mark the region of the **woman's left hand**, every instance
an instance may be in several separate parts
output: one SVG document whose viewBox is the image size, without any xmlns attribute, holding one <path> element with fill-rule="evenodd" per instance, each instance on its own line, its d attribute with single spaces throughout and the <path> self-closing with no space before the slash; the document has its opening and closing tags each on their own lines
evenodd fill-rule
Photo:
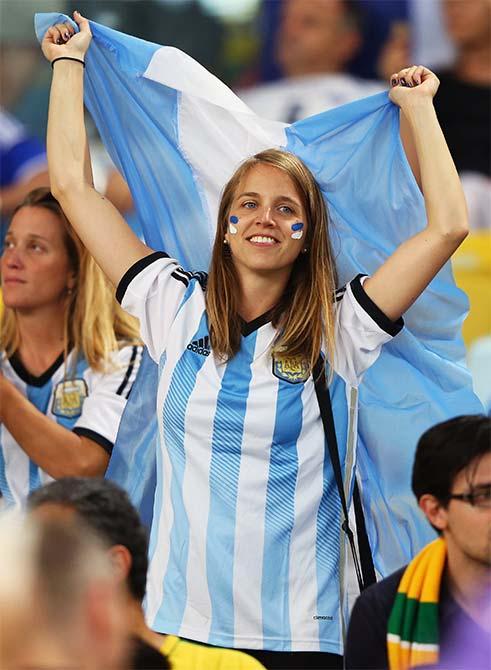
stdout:
<svg viewBox="0 0 491 670">
<path fill-rule="evenodd" d="M 427 99 L 431 101 L 437 92 L 440 82 L 434 73 L 423 66 L 413 66 L 401 70 L 391 76 L 389 96 L 392 102 L 393 102 L 403 109 L 406 104 L 411 104 L 417 101 Z"/>
</svg>

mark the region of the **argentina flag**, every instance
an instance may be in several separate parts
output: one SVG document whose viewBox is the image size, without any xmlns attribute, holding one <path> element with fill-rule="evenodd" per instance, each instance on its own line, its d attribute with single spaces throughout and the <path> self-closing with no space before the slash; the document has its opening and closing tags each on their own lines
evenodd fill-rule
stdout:
<svg viewBox="0 0 491 670">
<path fill-rule="evenodd" d="M 182 51 L 140 40 L 91 22 L 93 40 L 86 57 L 85 101 L 109 153 L 129 185 L 147 245 L 175 257 L 189 270 L 207 270 L 221 190 L 240 162 L 251 155 L 269 147 L 282 147 L 298 155 L 315 175 L 327 203 L 331 220 L 331 237 L 341 286 L 359 273 L 372 274 L 400 243 L 426 226 L 423 198 L 409 168 L 399 137 L 399 111 L 384 92 L 290 125 L 258 118 L 232 91 Z M 431 529 L 418 510 L 410 490 L 410 476 L 417 439 L 430 426 L 455 415 L 480 413 L 483 409 L 472 391 L 471 379 L 464 362 L 465 352 L 460 330 L 468 308 L 466 297 L 455 285 L 448 263 L 405 315 L 405 329 L 383 349 L 379 358 L 366 374 L 359 390 L 358 448 L 356 469 L 376 570 L 384 576 L 403 565 L 433 537 Z M 107 474 L 127 488 L 148 519 L 151 513 L 155 455 L 156 424 L 155 417 L 156 370 L 150 359 L 141 367 Z M 39 41 L 50 25 L 70 19 L 61 14 L 38 14 L 35 21 Z"/>
</svg>

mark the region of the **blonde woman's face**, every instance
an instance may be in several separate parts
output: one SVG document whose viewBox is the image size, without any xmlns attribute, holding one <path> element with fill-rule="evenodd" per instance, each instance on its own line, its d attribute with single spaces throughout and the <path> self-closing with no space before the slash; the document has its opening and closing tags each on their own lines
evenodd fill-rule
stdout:
<svg viewBox="0 0 491 670">
<path fill-rule="evenodd" d="M 1 260 L 1 273 L 4 304 L 11 308 L 21 310 L 31 310 L 59 304 L 62 310 L 67 290 L 74 287 L 75 277 L 70 267 L 69 258 L 65 245 L 63 224 L 55 213 L 41 207 L 27 206 L 22 208 L 14 215 L 5 239 L 4 251 Z"/>
<path fill-rule="evenodd" d="M 230 209 L 225 237 L 229 245 L 237 271 L 242 272 L 277 273 L 284 274 L 289 272 L 298 256 L 305 247 L 307 228 L 306 214 L 300 198 L 292 180 L 283 170 L 266 164 L 260 164 L 248 170 L 238 187 Z"/>
</svg>

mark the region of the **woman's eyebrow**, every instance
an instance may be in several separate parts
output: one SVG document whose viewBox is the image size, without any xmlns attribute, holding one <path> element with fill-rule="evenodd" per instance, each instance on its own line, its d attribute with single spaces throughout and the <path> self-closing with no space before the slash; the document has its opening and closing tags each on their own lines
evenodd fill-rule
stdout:
<svg viewBox="0 0 491 670">
<path fill-rule="evenodd" d="M 51 242 L 51 240 L 50 239 L 38 234 L 33 233 L 29 233 L 28 236 L 29 238 L 34 239 L 38 239 L 42 240 L 46 242 Z"/>
<path fill-rule="evenodd" d="M 245 192 L 236 196 L 237 198 L 241 198 L 246 196 L 249 197 L 259 197 L 260 195 L 259 193 L 255 192 Z"/>
<path fill-rule="evenodd" d="M 285 195 L 280 195 L 275 198 L 276 201 L 282 201 L 289 202 L 297 206 L 301 205 L 297 200 Z M 260 197 L 260 194 L 256 192 L 245 192 L 236 196 L 238 200 L 243 197 L 253 197 L 257 198 Z"/>
<path fill-rule="evenodd" d="M 297 206 L 301 205 L 300 204 L 299 201 L 296 200 L 288 196 L 284 195 L 281 195 L 276 198 L 277 201 L 282 201 L 291 203 Z"/>
</svg>

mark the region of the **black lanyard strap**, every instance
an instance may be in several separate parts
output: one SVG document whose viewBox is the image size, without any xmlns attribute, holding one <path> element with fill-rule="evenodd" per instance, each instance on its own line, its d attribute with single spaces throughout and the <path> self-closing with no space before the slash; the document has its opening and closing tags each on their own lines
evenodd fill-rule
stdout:
<svg viewBox="0 0 491 670">
<path fill-rule="evenodd" d="M 370 584 L 376 581 L 367 538 L 367 543 L 370 560 L 366 561 L 368 570 L 363 572 L 360 563 L 356 549 L 354 535 L 349 524 L 349 516 L 344 487 L 332 409 L 332 405 L 326 379 L 324 359 L 321 354 L 314 367 L 313 373 L 315 388 L 325 435 L 325 441 L 332 465 L 344 517 L 341 526 L 348 539 L 352 554 L 357 579 L 360 592 Z M 360 506 L 359 512 L 363 513 Z"/>
</svg>

